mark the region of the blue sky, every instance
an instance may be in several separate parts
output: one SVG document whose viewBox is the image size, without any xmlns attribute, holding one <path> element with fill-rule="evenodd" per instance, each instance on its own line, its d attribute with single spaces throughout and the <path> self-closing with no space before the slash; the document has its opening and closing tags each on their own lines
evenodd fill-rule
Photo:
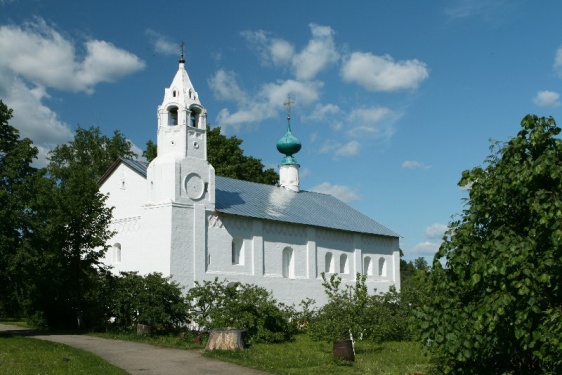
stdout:
<svg viewBox="0 0 562 375">
<path fill-rule="evenodd" d="M 156 137 L 156 110 L 177 69 L 181 40 L 185 41 L 186 68 L 213 125 L 222 127 L 225 134 L 241 137 L 246 154 L 260 158 L 268 166 L 276 167 L 282 158 L 274 146 L 286 129 L 284 101 L 289 94 L 295 101 L 292 111 L 292 130 L 304 146 L 296 157 L 301 166 L 301 189 L 331 193 L 400 234 L 406 259 L 433 255 L 452 216 L 461 212 L 466 193 L 456 186 L 463 170 L 481 165 L 488 154 L 489 139 L 507 140 L 518 132 L 520 120 L 528 113 L 560 118 L 562 83 L 562 3 L 555 1 L 491 0 L 409 1 L 275 1 L 255 0 L 233 1 L 93 1 L 0 0 L 0 98 L 16 111 L 12 124 L 39 146 L 41 166 L 49 149 L 70 139 L 77 126 L 98 126 L 108 135 L 118 128 L 141 150 L 147 141 Z"/>
</svg>

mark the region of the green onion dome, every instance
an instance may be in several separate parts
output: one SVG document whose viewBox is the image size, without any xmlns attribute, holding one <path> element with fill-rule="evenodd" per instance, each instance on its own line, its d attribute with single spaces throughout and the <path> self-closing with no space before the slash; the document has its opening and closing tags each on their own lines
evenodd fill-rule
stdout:
<svg viewBox="0 0 562 375">
<path fill-rule="evenodd" d="M 278 151 L 283 154 L 285 154 L 285 158 L 283 159 L 282 164 L 297 164 L 296 159 L 292 156 L 301 150 L 301 143 L 296 137 L 292 135 L 290 125 L 290 119 L 288 119 L 288 128 L 286 134 L 278 141 L 276 146 Z"/>
</svg>

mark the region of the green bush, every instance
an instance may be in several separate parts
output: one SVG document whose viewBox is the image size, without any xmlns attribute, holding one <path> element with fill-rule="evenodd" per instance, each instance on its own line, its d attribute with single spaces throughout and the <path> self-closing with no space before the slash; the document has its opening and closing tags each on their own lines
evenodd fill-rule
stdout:
<svg viewBox="0 0 562 375">
<path fill-rule="evenodd" d="M 188 311 L 189 318 L 201 327 L 210 328 L 236 328 L 245 330 L 244 340 L 246 344 L 259 343 L 276 343 L 291 340 L 294 330 L 289 322 L 289 312 L 273 298 L 270 292 L 265 289 L 252 284 L 244 284 L 238 283 L 228 284 L 226 280 L 220 283 L 217 278 L 212 282 L 206 280 L 202 283 L 196 282 L 194 287 L 188 291 L 186 299 L 189 306 Z"/>
<path fill-rule="evenodd" d="M 328 303 L 318 310 L 311 319 L 308 329 L 308 333 L 312 339 L 330 341 L 348 339 L 352 336 L 355 339 L 363 339 L 377 342 L 390 341 L 396 341 L 408 339 L 410 335 L 407 318 L 408 310 L 401 301 L 401 295 L 392 286 L 388 293 L 369 295 L 366 284 L 366 276 L 358 273 L 356 277 L 355 285 L 348 285 L 344 288 L 340 288 L 342 278 L 333 273 L 328 280 L 323 272 L 323 285 L 328 296 Z"/>
<path fill-rule="evenodd" d="M 115 326 L 127 329 L 133 328 L 137 323 L 168 327 L 178 327 L 187 321 L 186 306 L 181 290 L 178 284 L 163 276 L 159 273 L 152 273 L 142 277 L 136 272 L 123 272 L 114 279 L 114 289 L 110 304 L 111 315 L 115 318 Z"/>
</svg>

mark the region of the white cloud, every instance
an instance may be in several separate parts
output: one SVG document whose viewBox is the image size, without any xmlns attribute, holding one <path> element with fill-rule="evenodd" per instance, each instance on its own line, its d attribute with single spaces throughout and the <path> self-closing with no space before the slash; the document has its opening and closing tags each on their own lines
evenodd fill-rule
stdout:
<svg viewBox="0 0 562 375">
<path fill-rule="evenodd" d="M 331 195 L 337 198 L 346 203 L 360 199 L 359 194 L 353 189 L 347 186 L 339 185 L 333 185 L 327 182 L 321 184 L 314 187 L 309 190 L 311 191 Z"/>
<path fill-rule="evenodd" d="M 440 242 L 425 241 L 423 242 L 418 243 L 411 249 L 410 253 L 415 255 L 417 257 L 422 256 L 426 257 L 430 257 L 434 255 L 438 250 L 440 246 Z"/>
<path fill-rule="evenodd" d="M 0 26 L 0 96 L 6 104 L 14 110 L 14 116 L 10 123 L 19 130 L 21 136 L 30 138 L 39 150 L 39 159 L 35 165 L 45 166 L 47 152 L 58 144 L 72 140 L 73 134 L 68 125 L 61 120 L 55 112 L 44 104 L 45 99 L 49 98 L 48 88 L 54 88 L 66 91 L 92 93 L 99 82 L 111 82 L 142 69 L 145 65 L 138 57 L 107 42 L 93 39 L 85 42 L 85 56 L 79 56 L 72 40 L 68 39 L 40 18 L 36 18 L 31 22 L 27 22 L 20 26 Z"/>
<path fill-rule="evenodd" d="M 152 44 L 155 51 L 162 54 L 169 55 L 180 55 L 180 44 L 172 42 L 168 37 L 151 29 L 146 29 L 145 34 L 148 38 L 150 43 Z"/>
<path fill-rule="evenodd" d="M 425 229 L 425 236 L 429 239 L 442 239 L 445 233 L 448 229 L 448 225 L 438 223 L 434 223 Z"/>
<path fill-rule="evenodd" d="M 72 139 L 73 134 L 68 125 L 59 119 L 57 114 L 42 103 L 43 99 L 48 97 L 48 95 L 43 87 L 39 86 L 30 88 L 19 78 L 11 74 L 5 70 L 0 69 L 0 96 L 6 105 L 13 109 L 13 117 L 10 121 L 10 124 L 19 130 L 21 138 L 30 138 L 39 151 L 38 160 L 33 164 L 40 168 L 48 164 L 46 159 L 48 151 L 58 144 L 67 142 Z M 34 108 L 30 112 L 29 108 Z"/>
<path fill-rule="evenodd" d="M 0 26 L 0 69 L 7 71 L 25 78 L 35 84 L 69 91 L 93 93 L 95 84 L 103 82 L 112 82 L 119 78 L 140 70 L 144 68 L 144 62 L 136 56 L 105 41 L 90 40 L 85 43 L 86 49 L 86 54 L 82 59 L 77 55 L 73 42 L 65 38 L 57 31 L 38 18 L 32 23 L 27 23 L 22 26 Z"/>
<path fill-rule="evenodd" d="M 538 94 L 534 97 L 533 102 L 537 105 L 543 107 L 557 107 L 561 104 L 559 99 L 561 95 L 557 93 L 552 91 L 541 91 L 537 93 Z"/>
<path fill-rule="evenodd" d="M 556 52 L 555 59 L 555 61 L 553 67 L 555 71 L 561 79 L 562 77 L 562 45 L 561 48 L 560 46 Z"/>
<path fill-rule="evenodd" d="M 334 156 L 349 157 L 355 156 L 359 153 L 360 147 L 360 143 L 354 140 L 344 143 L 331 140 L 324 142 L 324 143 L 320 149 L 319 153 L 330 153 Z"/>
<path fill-rule="evenodd" d="M 396 91 L 404 89 L 416 89 L 420 83 L 429 77 L 428 70 L 426 64 L 416 59 L 396 62 L 389 55 L 379 56 L 371 53 L 353 52 L 344 62 L 341 71 L 342 78 L 347 82 L 359 84 L 361 86 L 370 91 Z"/>
<path fill-rule="evenodd" d="M 232 72 L 227 72 L 223 70 L 219 70 L 207 81 L 214 94 L 217 99 L 220 99 L 230 101 L 237 103 L 243 103 L 247 101 L 247 96 L 245 92 L 240 88 L 236 80 L 235 74 Z"/>
<path fill-rule="evenodd" d="M 300 51 L 296 52 L 294 46 L 289 42 L 279 38 L 272 38 L 269 33 L 263 30 L 251 31 L 244 31 L 241 34 L 258 53 L 262 64 L 280 66 L 291 66 L 297 80 L 308 80 L 313 79 L 320 72 L 330 65 L 338 61 L 340 55 L 336 48 L 333 38 L 335 32 L 328 26 L 323 26 L 315 24 L 309 24 L 312 36 L 307 45 Z"/>
<path fill-rule="evenodd" d="M 361 108 L 352 110 L 349 117 L 353 125 L 352 126 L 347 133 L 347 135 L 353 138 L 362 138 L 366 136 L 379 139 L 390 139 L 395 132 L 394 122 L 400 117 L 400 115 L 385 107 L 375 107 L 371 108 Z"/>
<path fill-rule="evenodd" d="M 333 39 L 334 32 L 329 26 L 322 26 L 314 24 L 309 24 L 312 34 L 312 38 L 304 49 L 293 57 L 292 63 L 297 79 L 309 80 L 315 77 L 318 73 L 331 64 L 336 62 L 339 58 L 339 54 L 336 49 Z"/>
<path fill-rule="evenodd" d="M 225 129 L 231 127 L 237 131 L 241 126 L 247 124 L 255 124 L 266 119 L 276 117 L 279 109 L 283 108 L 283 104 L 289 95 L 297 101 L 297 105 L 307 106 L 317 101 L 319 97 L 319 92 L 324 83 L 317 81 L 310 81 L 302 82 L 294 80 L 279 81 L 275 83 L 267 83 L 263 85 L 258 93 L 253 97 L 240 88 L 236 81 L 234 74 L 219 71 L 208 81 L 215 95 L 219 98 L 236 103 L 237 109 L 232 112 L 227 107 L 220 110 L 216 119 L 217 125 Z"/>
<path fill-rule="evenodd" d="M 304 117 L 311 120 L 316 121 L 320 121 L 332 118 L 338 114 L 342 112 L 339 106 L 332 104 L 317 104 L 310 114 L 310 115 Z"/>
<path fill-rule="evenodd" d="M 419 161 L 407 160 L 402 163 L 402 168 L 409 169 L 421 169 L 425 170 L 430 168 L 432 167 Z"/>
<path fill-rule="evenodd" d="M 275 65 L 282 65 L 287 63 L 291 61 L 291 60 L 294 55 L 294 47 L 288 42 L 280 39 L 276 39 L 271 42 L 270 49 L 271 59 Z"/>
<path fill-rule="evenodd" d="M 448 2 L 448 6 L 445 9 L 445 14 L 449 17 L 455 19 L 474 17 L 481 17 L 488 20 L 492 18 L 497 18 L 503 14 L 507 13 L 507 9 L 510 4 L 510 0 L 496 0 L 492 1 L 488 0 L 454 0 Z"/>
</svg>

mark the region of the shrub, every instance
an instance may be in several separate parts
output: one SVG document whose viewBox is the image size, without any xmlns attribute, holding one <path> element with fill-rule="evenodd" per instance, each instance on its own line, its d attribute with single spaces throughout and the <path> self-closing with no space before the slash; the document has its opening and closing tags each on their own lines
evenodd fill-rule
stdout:
<svg viewBox="0 0 562 375">
<path fill-rule="evenodd" d="M 160 326 L 177 327 L 187 321 L 186 306 L 179 285 L 168 278 L 163 277 L 160 273 L 152 273 L 142 277 L 136 272 L 122 272 L 114 281 L 114 292 L 109 306 L 117 327 L 129 329 L 138 323 L 155 325 Z"/>
<path fill-rule="evenodd" d="M 312 339 L 330 341 L 348 339 L 351 335 L 355 339 L 364 339 L 377 342 L 405 340 L 410 337 L 407 318 L 408 310 L 401 302 L 401 295 L 392 286 L 388 293 L 369 295 L 366 284 L 366 276 L 357 273 L 355 285 L 348 285 L 344 288 L 340 288 L 342 278 L 333 273 L 328 280 L 322 273 L 323 285 L 328 296 L 328 303 L 318 310 L 311 320 L 308 331 Z"/>
<path fill-rule="evenodd" d="M 246 344 L 257 343 L 270 343 L 283 342 L 291 339 L 294 331 L 289 322 L 289 313 L 272 296 L 270 292 L 265 289 L 252 284 L 227 284 L 226 280 L 220 283 L 217 278 L 212 282 L 206 280 L 202 283 L 196 282 L 195 287 L 189 290 L 186 298 L 189 306 L 188 315 L 191 320 L 202 327 L 211 328 L 237 328 L 246 330 L 244 340 Z"/>
</svg>

